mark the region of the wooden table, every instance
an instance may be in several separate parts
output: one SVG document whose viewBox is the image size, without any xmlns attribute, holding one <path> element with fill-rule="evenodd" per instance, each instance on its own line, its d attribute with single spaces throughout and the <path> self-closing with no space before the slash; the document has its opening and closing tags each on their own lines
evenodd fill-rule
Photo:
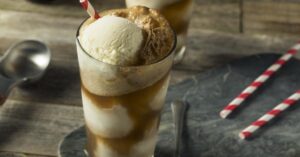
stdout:
<svg viewBox="0 0 300 157">
<path fill-rule="evenodd" d="M 81 103 L 80 87 L 77 57 L 75 47 L 75 32 L 81 21 L 86 17 L 86 13 L 81 9 L 77 1 L 56 1 L 49 5 L 37 4 L 22 0 L 12 0 L 8 1 L 0 0 L 0 53 L 4 53 L 7 48 L 12 44 L 23 39 L 37 39 L 46 42 L 49 46 L 52 52 L 52 59 L 49 69 L 41 81 L 27 87 L 15 88 L 12 92 L 7 101 L 0 109 L 0 157 L 15 156 L 41 157 L 52 156 L 56 156 L 59 141 L 68 133 L 74 129 L 84 124 Z M 268 36 L 245 36 L 237 33 L 232 34 L 207 30 L 201 27 L 202 20 L 206 20 L 201 11 L 207 7 L 213 11 L 217 10 L 220 5 L 215 5 L 205 6 L 198 0 L 195 6 L 195 10 L 189 31 L 188 52 L 182 63 L 173 67 L 171 84 L 174 84 L 197 73 L 212 67 L 221 65 L 233 59 L 262 52 L 282 52 L 296 41 L 295 37 L 276 38 Z M 111 8 L 115 8 L 124 6 L 124 2 L 120 0 L 103 0 L 97 3 L 96 7 L 100 9 Z M 224 6 L 231 9 L 231 3 Z M 237 10 L 233 10 L 232 14 Z"/>
</svg>

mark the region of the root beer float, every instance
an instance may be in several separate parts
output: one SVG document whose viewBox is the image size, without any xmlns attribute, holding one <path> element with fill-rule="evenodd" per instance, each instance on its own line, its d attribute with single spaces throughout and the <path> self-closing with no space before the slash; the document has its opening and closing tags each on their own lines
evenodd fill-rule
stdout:
<svg viewBox="0 0 300 157">
<path fill-rule="evenodd" d="M 137 6 L 132 8 L 111 10 L 101 12 L 101 18 L 96 20 L 90 18 L 84 21 L 78 30 L 76 43 L 80 70 L 82 99 L 88 140 L 86 149 L 90 157 L 149 157 L 153 155 L 160 115 L 166 94 L 169 80 L 169 72 L 173 62 L 173 53 L 176 43 L 176 37 L 173 32 L 167 21 L 161 14 L 154 10 L 144 7 Z"/>
</svg>

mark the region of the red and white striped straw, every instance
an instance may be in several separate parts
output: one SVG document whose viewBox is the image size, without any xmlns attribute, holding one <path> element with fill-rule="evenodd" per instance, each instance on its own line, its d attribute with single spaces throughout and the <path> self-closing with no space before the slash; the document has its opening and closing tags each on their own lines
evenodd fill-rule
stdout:
<svg viewBox="0 0 300 157">
<path fill-rule="evenodd" d="M 298 91 L 285 100 L 274 108 L 268 112 L 260 118 L 254 122 L 249 126 L 242 131 L 241 132 L 239 135 L 241 139 L 244 139 L 250 137 L 253 133 L 266 124 L 278 115 L 289 107 L 291 106 L 300 99 L 300 90 L 298 90 Z"/>
<path fill-rule="evenodd" d="M 288 61 L 292 58 L 293 55 L 297 53 L 300 49 L 300 41 L 295 45 L 283 55 L 272 65 L 265 71 L 253 82 L 244 90 L 243 90 L 241 94 L 239 95 L 232 101 L 220 112 L 220 116 L 223 118 L 225 118 L 230 114 L 241 104 L 251 95 L 265 82 L 277 71 Z"/>
<path fill-rule="evenodd" d="M 80 0 L 80 2 L 82 6 L 92 18 L 97 19 L 101 18 L 100 17 L 96 10 L 94 8 L 89 1 L 90 0 Z"/>
</svg>

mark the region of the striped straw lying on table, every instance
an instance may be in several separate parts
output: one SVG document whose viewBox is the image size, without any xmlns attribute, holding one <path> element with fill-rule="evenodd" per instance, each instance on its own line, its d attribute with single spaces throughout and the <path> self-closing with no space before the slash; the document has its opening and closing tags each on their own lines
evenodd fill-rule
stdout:
<svg viewBox="0 0 300 157">
<path fill-rule="evenodd" d="M 265 82 L 277 71 L 288 61 L 292 58 L 292 56 L 296 54 L 300 49 L 300 41 L 295 45 L 283 55 L 272 65 L 265 71 L 253 82 L 239 95 L 232 101 L 220 112 L 220 116 L 223 118 L 226 118 L 239 106 L 250 96 L 261 86 L 262 86 L 264 82 Z"/>
<path fill-rule="evenodd" d="M 242 131 L 241 132 L 239 135 L 241 139 L 249 138 L 253 133 L 266 124 L 274 118 L 276 117 L 282 112 L 288 108 L 296 103 L 300 98 L 300 90 L 299 90 L 296 92 L 288 98 L 271 110 L 264 115 Z"/>
</svg>

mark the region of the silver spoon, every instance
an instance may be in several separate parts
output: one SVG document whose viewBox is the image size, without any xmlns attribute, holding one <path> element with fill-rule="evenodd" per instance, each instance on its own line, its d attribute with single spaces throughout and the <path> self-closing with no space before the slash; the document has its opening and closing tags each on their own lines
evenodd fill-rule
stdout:
<svg viewBox="0 0 300 157">
<path fill-rule="evenodd" d="M 174 157 L 179 157 L 180 155 L 180 150 L 182 134 L 184 119 L 185 111 L 187 107 L 187 105 L 183 102 L 179 100 L 177 100 L 173 102 L 172 101 L 171 105 L 173 117 L 175 128 L 175 148 Z"/>
<path fill-rule="evenodd" d="M 46 45 L 39 41 L 31 40 L 26 40 L 18 43 L 10 47 L 5 53 L 0 60 L 0 105 L 3 104 L 10 91 L 14 86 L 26 83 L 35 81 L 42 77 L 50 62 L 51 55 L 50 51 Z"/>
</svg>

